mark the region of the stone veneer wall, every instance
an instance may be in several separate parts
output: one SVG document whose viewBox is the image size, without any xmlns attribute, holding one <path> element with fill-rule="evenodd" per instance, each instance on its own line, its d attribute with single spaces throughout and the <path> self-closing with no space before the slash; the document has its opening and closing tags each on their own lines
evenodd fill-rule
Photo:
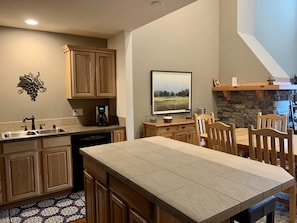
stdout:
<svg viewBox="0 0 297 223">
<path fill-rule="evenodd" d="M 264 100 L 260 100 L 256 95 L 256 91 L 231 91 L 231 100 L 228 100 L 224 97 L 223 92 L 214 92 L 214 95 L 217 107 L 218 114 L 218 118 L 223 122 L 228 124 L 235 123 L 236 127 L 248 127 L 249 124 L 256 126 L 257 118 L 257 114 L 260 110 L 263 114 L 274 113 L 280 115 L 287 114 L 288 119 L 290 115 L 290 100 L 295 91 L 289 90 L 279 90 L 277 91 L 264 91 Z M 290 121 L 288 126 L 291 126 Z"/>
</svg>

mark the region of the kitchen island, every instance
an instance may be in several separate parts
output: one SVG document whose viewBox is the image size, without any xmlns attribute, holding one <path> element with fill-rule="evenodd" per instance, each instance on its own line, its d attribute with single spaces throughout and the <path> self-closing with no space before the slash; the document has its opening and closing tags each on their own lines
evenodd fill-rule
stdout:
<svg viewBox="0 0 297 223">
<path fill-rule="evenodd" d="M 236 156 L 220 152 L 159 136 L 137 139 L 136 140 L 82 148 L 81 153 L 84 157 L 86 205 L 86 211 L 88 223 L 97 222 L 149 222 L 162 223 L 169 222 L 173 223 L 188 222 L 222 222 L 243 210 L 270 196 L 294 185 L 294 178 L 281 168 Z"/>
</svg>

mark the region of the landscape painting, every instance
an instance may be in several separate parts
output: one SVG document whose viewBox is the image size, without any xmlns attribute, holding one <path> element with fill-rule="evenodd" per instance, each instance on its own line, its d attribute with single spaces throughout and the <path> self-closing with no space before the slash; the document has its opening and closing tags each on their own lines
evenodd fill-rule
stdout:
<svg viewBox="0 0 297 223">
<path fill-rule="evenodd" d="M 191 92 L 192 72 L 164 71 L 157 71 L 153 70 L 151 73 L 151 84 L 152 106 L 152 114 L 165 114 L 187 112 L 191 112 Z"/>
</svg>

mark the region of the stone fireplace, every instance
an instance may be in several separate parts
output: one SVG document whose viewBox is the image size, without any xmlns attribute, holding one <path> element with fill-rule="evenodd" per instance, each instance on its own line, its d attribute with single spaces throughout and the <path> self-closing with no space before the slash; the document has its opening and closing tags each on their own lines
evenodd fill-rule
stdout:
<svg viewBox="0 0 297 223">
<path fill-rule="evenodd" d="M 222 91 L 214 91 L 214 96 L 220 121 L 227 123 L 235 123 L 237 127 L 246 127 L 250 124 L 256 126 L 257 118 L 257 114 L 260 110 L 263 114 L 274 113 L 280 115 L 287 114 L 288 119 L 289 127 L 293 127 L 290 115 L 290 101 L 295 93 L 295 89 L 289 89 L 287 90 L 265 90 L 261 91 L 259 97 L 259 91 L 254 90 L 250 90 Z"/>
</svg>

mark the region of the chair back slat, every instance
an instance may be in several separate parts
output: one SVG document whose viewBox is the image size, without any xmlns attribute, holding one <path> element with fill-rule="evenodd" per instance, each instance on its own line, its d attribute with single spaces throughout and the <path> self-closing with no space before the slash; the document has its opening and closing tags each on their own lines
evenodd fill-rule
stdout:
<svg viewBox="0 0 297 223">
<path fill-rule="evenodd" d="M 276 114 L 269 114 L 263 115 L 262 112 L 258 112 L 257 121 L 257 129 L 267 128 L 271 128 L 276 129 L 280 131 L 286 132 L 287 130 L 287 115 L 285 114 L 281 116 Z"/>
<path fill-rule="evenodd" d="M 238 151 L 237 146 L 235 135 L 235 126 L 233 123 L 229 125 L 226 124 L 222 122 L 217 122 L 213 123 L 208 122 L 206 125 L 207 138 L 208 142 L 208 147 L 212 149 L 231 154 L 236 155 L 238 155 Z"/>
<path fill-rule="evenodd" d="M 212 112 L 209 114 L 201 114 L 199 115 L 195 113 L 194 116 L 196 130 L 198 145 L 203 147 L 205 142 L 201 139 L 201 134 L 206 134 L 206 122 L 211 121 L 209 122 L 214 123 L 215 121 L 214 113 Z"/>
<path fill-rule="evenodd" d="M 251 159 L 256 160 L 274 165 L 280 166 L 286 169 L 291 175 L 295 177 L 295 161 L 293 151 L 293 129 L 289 129 L 287 132 L 282 132 L 278 130 L 270 128 L 258 129 L 254 129 L 252 125 L 248 126 L 249 144 L 249 153 Z"/>
</svg>

